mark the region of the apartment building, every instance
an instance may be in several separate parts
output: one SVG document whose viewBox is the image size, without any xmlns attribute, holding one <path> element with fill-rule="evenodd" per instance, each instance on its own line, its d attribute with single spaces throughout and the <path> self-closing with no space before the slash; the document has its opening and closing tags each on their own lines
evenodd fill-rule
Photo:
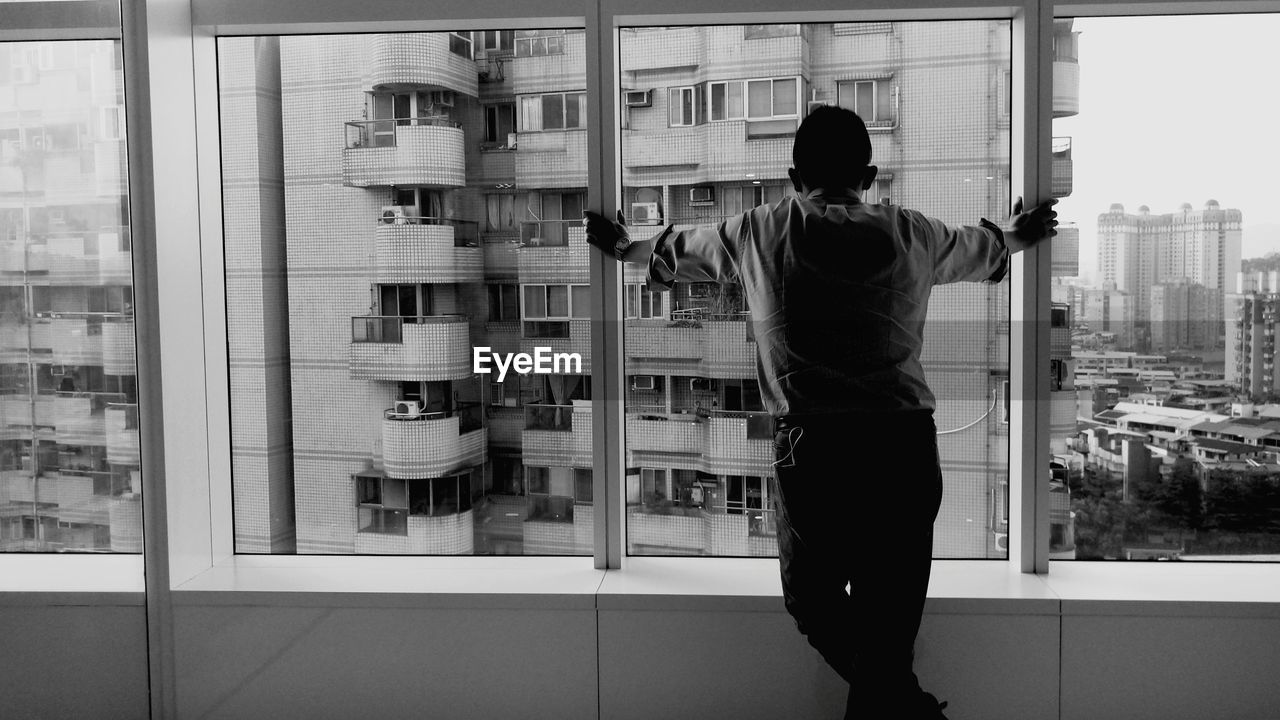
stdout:
<svg viewBox="0 0 1280 720">
<path fill-rule="evenodd" d="M 1162 315 L 1169 311 L 1171 297 L 1153 288 L 1162 285 L 1184 285 L 1195 289 L 1196 296 L 1206 296 L 1206 302 L 1184 302 L 1185 311 L 1198 313 L 1185 321 L 1196 327 L 1212 328 L 1206 347 L 1222 347 L 1217 329 L 1225 313 L 1224 294 L 1229 291 L 1241 261 L 1241 211 L 1221 208 L 1217 200 L 1208 200 L 1201 210 L 1194 210 L 1189 203 L 1183 203 L 1178 212 L 1154 215 L 1146 205 L 1140 206 L 1137 214 L 1126 213 L 1122 204 L 1112 204 L 1109 211 L 1098 216 L 1098 263 L 1100 284 L 1129 294 L 1133 300 L 1138 336 L 1135 340 L 1144 348 L 1158 336 L 1163 344 L 1178 339 L 1177 322 L 1166 329 L 1154 330 L 1151 323 L 1164 323 L 1168 319 L 1151 316 L 1155 301 Z M 1153 302 L 1153 292 L 1160 296 Z"/>
<path fill-rule="evenodd" d="M 219 50 L 237 550 L 241 552 L 587 554 L 593 537 L 591 414 L 587 247 L 580 222 L 586 187 L 585 50 L 581 31 L 533 31 L 220 39 Z M 1006 216 L 1009 203 L 1009 25 L 1005 21 L 694 27 L 623 30 L 620 37 L 623 207 L 637 237 L 663 227 L 710 224 L 790 192 L 786 173 L 794 130 L 814 104 L 840 104 L 867 120 L 880 175 L 867 200 L 911 206 L 955 225 Z M 691 282 L 664 294 L 647 290 L 640 267 L 624 273 L 628 542 L 632 554 L 773 555 L 776 551 L 770 422 L 761 405 L 749 311 L 734 288 Z M 937 525 L 935 555 L 959 557 L 1002 557 L 1008 466 L 1008 285 L 957 284 L 936 289 L 927 324 L 925 368 L 939 399 L 937 417 L 947 493 Z M 581 355 L 581 372 L 505 376 L 474 374 L 471 353 L 481 346 L 499 354 L 549 350 Z M 1055 114 L 1075 113 L 1071 22 L 1058 21 L 1062 52 L 1055 56 Z M 1069 193 L 1069 154 L 1055 153 L 1055 189 Z"/>
<path fill-rule="evenodd" d="M 140 468 L 130 240 L 125 203 L 123 80 L 119 52 L 112 42 L 8 43 L 0 47 L 0 298 L 0 551 L 141 551 Z"/>
</svg>

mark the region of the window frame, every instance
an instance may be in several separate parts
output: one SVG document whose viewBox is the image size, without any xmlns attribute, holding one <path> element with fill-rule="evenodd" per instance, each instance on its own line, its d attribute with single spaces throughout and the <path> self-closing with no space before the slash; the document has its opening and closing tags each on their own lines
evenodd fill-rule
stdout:
<svg viewBox="0 0 1280 720">
<path fill-rule="evenodd" d="M 386 0 L 371 0 L 357 8 L 331 4 L 310 8 L 301 20 L 295 8 L 227 0 L 146 0 L 124 15 L 125 60 L 133 69 L 127 95 L 132 215 L 139 220 L 134 245 L 138 271 L 138 338 L 141 385 L 144 486 L 151 502 L 146 512 L 148 587 L 162 609 L 172 589 L 218 566 L 255 563 L 232 552 L 229 442 L 227 432 L 224 290 L 220 242 L 221 232 L 214 45 L 215 35 L 295 34 L 453 29 L 459 27 L 575 27 L 584 25 L 581 2 L 542 0 L 529 7 L 484 0 L 446 0 L 435 7 L 435 20 L 422 21 L 420 7 Z M 931 19 L 1013 18 L 1014 30 L 1012 106 L 1014 195 L 1047 196 L 1050 102 L 1048 84 L 1053 15 L 1148 15 L 1205 12 L 1203 3 L 1103 1 L 1056 5 L 1037 0 L 1006 4 L 989 0 L 944 7 L 926 4 L 914 9 L 884 0 L 805 0 L 784 13 L 751 5 L 729 13 L 712 0 L 651 4 L 598 0 L 588 25 L 589 205 L 609 216 L 618 207 L 619 178 L 610 107 L 617 81 L 609 64 L 592 61 L 613 55 L 619 26 L 770 22 L 805 13 L 821 13 L 823 21 L 847 22 L 915 19 L 922 9 Z M 1020 541 L 1012 544 L 1010 566 L 1017 572 L 1045 573 L 1048 566 L 1037 549 L 1039 525 L 1047 549 L 1047 504 L 1039 503 L 1030 477 L 1039 455 L 1047 456 L 1047 408 L 1025 371 L 1047 354 L 1047 335 L 1015 321 L 1048 312 L 1048 252 L 1031 251 L 1014 257 L 1014 352 L 1011 358 L 1012 435 L 1023 439 L 1011 460 L 1011 523 Z M 607 450 L 597 461 L 594 484 L 597 507 L 609 506 L 597 528 L 596 566 L 622 568 L 620 515 L 609 502 L 622 488 L 621 417 L 602 412 L 592 435 Z M 65 3 L 56 19 L 20 4 L 7 12 L 4 39 L 121 37 L 120 27 L 103 29 L 98 10 L 114 3 Z M 622 373 L 609 351 L 618 352 L 619 337 L 598 325 L 591 340 L 599 359 L 593 372 L 603 396 L 622 385 Z M 593 305 L 598 314 L 619 317 L 621 287 L 612 261 L 592 260 Z M 70 557 L 38 558 L 49 566 L 128 566 L 134 558 Z M 1280 3 L 1230 1 L 1211 9 L 1213 13 L 1277 12 Z M 176 392 L 160 400 L 163 388 L 204 387 L 207 393 L 178 398 Z M 155 237 L 193 238 L 192 242 L 159 247 Z M 30 566 L 29 558 L 10 558 L 4 563 Z M 272 558 L 273 563 L 288 566 L 295 558 Z M 121 587 L 119 578 L 105 580 L 106 586 Z M 76 571 L 77 578 L 102 575 Z M 191 121 L 192 106 L 201 132 Z"/>
</svg>

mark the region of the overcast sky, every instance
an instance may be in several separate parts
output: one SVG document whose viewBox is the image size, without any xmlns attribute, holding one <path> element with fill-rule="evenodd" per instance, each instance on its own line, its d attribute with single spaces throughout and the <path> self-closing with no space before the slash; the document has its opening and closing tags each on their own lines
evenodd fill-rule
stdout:
<svg viewBox="0 0 1280 720">
<path fill-rule="evenodd" d="M 1096 217 L 1118 201 L 1131 213 L 1145 203 L 1154 215 L 1177 211 L 1184 201 L 1199 209 L 1212 197 L 1224 207 L 1240 209 L 1243 215 L 1243 258 L 1280 250 L 1280 81 L 1280 15 L 1238 15 L 1076 19 L 1075 28 L 1079 33 L 1080 115 L 1055 121 L 1054 136 L 1073 136 L 1074 192 L 1058 205 L 1061 221 L 1076 221 L 1081 231 L 1081 273 L 1089 276 L 1096 264 Z"/>
</svg>

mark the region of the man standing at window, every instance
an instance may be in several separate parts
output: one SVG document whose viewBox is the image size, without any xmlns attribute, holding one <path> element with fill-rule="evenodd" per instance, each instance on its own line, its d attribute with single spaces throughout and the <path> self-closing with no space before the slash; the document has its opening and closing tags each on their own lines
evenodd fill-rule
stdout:
<svg viewBox="0 0 1280 720">
<path fill-rule="evenodd" d="M 1057 233 L 1052 199 L 1023 214 L 1019 199 L 1006 231 L 983 218 L 979 226 L 952 228 L 912 210 L 860 201 L 876 177 L 866 125 L 853 111 L 824 106 L 809 114 L 796 133 L 790 177 L 797 194 L 757 208 L 715 226 L 678 231 L 669 226 L 652 241 L 631 241 L 623 224 L 586 212 L 587 240 L 625 262 L 647 263 L 650 284 L 668 289 L 674 281 L 741 283 L 752 314 L 758 351 L 757 371 L 764 403 L 775 420 L 775 470 L 779 492 L 778 542 L 784 600 L 800 631 L 851 686 L 845 718 L 940 719 L 945 704 L 920 688 L 912 668 L 913 650 L 927 589 L 932 553 L 932 530 L 942 493 L 931 393 L 920 362 L 924 321 L 932 286 L 956 282 L 999 282 L 1007 273 L 1009 255 Z"/>
</svg>

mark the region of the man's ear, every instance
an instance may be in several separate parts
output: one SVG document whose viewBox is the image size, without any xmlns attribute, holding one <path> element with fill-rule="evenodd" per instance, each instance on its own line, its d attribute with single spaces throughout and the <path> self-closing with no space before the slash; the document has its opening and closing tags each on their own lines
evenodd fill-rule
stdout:
<svg viewBox="0 0 1280 720">
<path fill-rule="evenodd" d="M 877 166 L 869 165 L 864 172 L 862 183 L 862 190 L 866 190 L 870 189 L 876 178 L 878 171 Z"/>
<path fill-rule="evenodd" d="M 792 182 L 793 187 L 797 194 L 804 194 L 804 186 L 797 168 L 788 168 L 788 175 Z"/>
</svg>

